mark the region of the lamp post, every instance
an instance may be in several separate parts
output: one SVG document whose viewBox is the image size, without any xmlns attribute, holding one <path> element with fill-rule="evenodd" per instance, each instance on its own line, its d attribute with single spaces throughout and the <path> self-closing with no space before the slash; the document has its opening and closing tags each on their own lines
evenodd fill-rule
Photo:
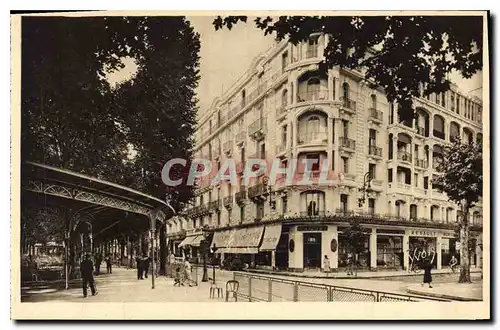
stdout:
<svg viewBox="0 0 500 330">
<path fill-rule="evenodd" d="M 370 172 L 366 172 L 364 176 L 363 183 L 363 187 L 358 189 L 360 190 L 358 191 L 362 192 L 362 197 L 358 199 L 358 204 L 360 208 L 362 207 L 365 202 L 366 198 L 366 194 L 371 192 L 371 184 L 370 184 L 373 178 L 371 173 Z"/>
<path fill-rule="evenodd" d="M 209 248 L 207 240 L 208 235 L 206 231 L 203 231 L 203 233 L 204 239 L 200 245 L 203 255 L 203 271 L 202 282 L 208 282 L 207 263 L 207 255 Z"/>
</svg>

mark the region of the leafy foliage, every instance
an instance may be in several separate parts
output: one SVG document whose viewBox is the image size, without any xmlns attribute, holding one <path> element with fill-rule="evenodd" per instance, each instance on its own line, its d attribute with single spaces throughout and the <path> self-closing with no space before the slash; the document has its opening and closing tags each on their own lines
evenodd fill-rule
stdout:
<svg viewBox="0 0 500 330">
<path fill-rule="evenodd" d="M 351 252 L 356 254 L 361 253 L 365 251 L 365 244 L 366 235 L 358 222 L 353 221 L 347 229 L 343 232 L 346 242 L 348 248 Z"/>
<path fill-rule="evenodd" d="M 434 188 L 446 193 L 450 200 L 454 201 L 455 203 L 460 204 L 465 201 L 469 207 L 473 206 L 479 199 L 482 195 L 483 183 L 483 176 L 482 167 L 483 163 L 482 152 L 482 146 L 476 143 L 464 144 L 459 139 L 455 139 L 452 144 L 445 146 L 444 151 L 443 160 L 438 164 L 437 169 L 441 174 L 436 175 L 433 179 L 433 184 Z"/>
<path fill-rule="evenodd" d="M 264 31 L 264 35 L 275 34 L 277 41 L 287 39 L 295 45 L 308 40 L 313 33 L 323 33 L 329 36 L 329 42 L 325 50 L 325 59 L 321 66 L 323 70 L 337 66 L 354 69 L 366 69 L 365 77 L 372 87 L 380 86 L 384 89 L 389 102 L 398 102 L 401 106 L 399 112 L 401 119 L 413 119 L 412 97 L 420 96 L 420 85 L 424 86 L 422 94 L 440 93 L 449 89 L 450 82 L 446 75 L 453 70 L 457 70 L 467 79 L 482 68 L 483 17 L 478 16 L 288 16 L 254 18 L 255 26 Z M 212 22 L 217 31 L 225 26 L 229 29 L 240 21 L 247 22 L 247 16 L 231 16 L 223 18 L 219 16 Z"/>
</svg>

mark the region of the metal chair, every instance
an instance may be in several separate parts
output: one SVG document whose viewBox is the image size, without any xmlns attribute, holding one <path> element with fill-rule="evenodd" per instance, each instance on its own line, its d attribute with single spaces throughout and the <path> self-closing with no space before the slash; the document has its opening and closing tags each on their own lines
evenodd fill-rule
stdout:
<svg viewBox="0 0 500 330">
<path fill-rule="evenodd" d="M 217 286 L 217 284 L 213 281 L 211 281 L 210 294 L 210 298 L 215 298 L 215 293 L 216 291 L 219 299 L 222 294 L 222 298 L 224 296 L 223 292 L 223 288 Z"/>
<path fill-rule="evenodd" d="M 231 280 L 226 282 L 226 302 L 227 302 L 229 297 L 229 293 L 232 293 L 235 300 L 237 303 L 237 294 L 239 287 L 239 282 L 235 280 Z"/>
</svg>

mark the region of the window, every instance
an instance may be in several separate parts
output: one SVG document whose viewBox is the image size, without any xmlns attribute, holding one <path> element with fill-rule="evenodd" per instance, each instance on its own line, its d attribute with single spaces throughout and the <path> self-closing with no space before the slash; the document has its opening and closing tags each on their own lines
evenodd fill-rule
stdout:
<svg viewBox="0 0 500 330">
<path fill-rule="evenodd" d="M 287 125 L 284 125 L 282 128 L 282 135 L 281 144 L 282 146 L 286 146 L 287 140 Z"/>
<path fill-rule="evenodd" d="M 313 162 L 314 160 L 314 164 L 312 164 L 311 169 L 313 171 L 319 171 L 320 161 L 320 155 L 318 154 L 308 154 L 307 153 L 306 158 L 309 163 L 309 161 Z"/>
<path fill-rule="evenodd" d="M 244 89 L 241 93 L 241 106 L 243 109 L 246 105 L 246 92 Z"/>
<path fill-rule="evenodd" d="M 341 209 L 343 213 L 347 213 L 348 211 L 348 195 L 342 194 L 340 195 Z"/>
<path fill-rule="evenodd" d="M 418 175 L 416 172 L 414 175 L 414 179 L 415 187 L 418 187 Z"/>
<path fill-rule="evenodd" d="M 314 36 L 316 37 L 310 37 L 309 39 L 307 53 L 307 58 L 316 57 L 318 56 L 318 48 L 319 36 Z"/>
<path fill-rule="evenodd" d="M 415 220 L 417 219 L 417 205 L 413 204 L 411 204 L 410 207 L 410 219 Z"/>
<path fill-rule="evenodd" d="M 396 210 L 396 216 L 398 217 L 402 217 L 402 203 L 401 201 L 397 201 L 395 202 Z"/>
<path fill-rule="evenodd" d="M 264 216 L 264 202 L 262 201 L 258 201 L 260 202 L 256 202 L 256 220 L 261 220 Z"/>
<path fill-rule="evenodd" d="M 288 103 L 288 92 L 286 88 L 285 90 L 283 90 L 281 102 L 282 107 L 286 107 Z"/>
<path fill-rule="evenodd" d="M 344 138 L 348 138 L 349 134 L 349 122 L 346 120 L 342 120 L 343 130 L 343 136 Z"/>
<path fill-rule="evenodd" d="M 286 50 L 282 55 L 282 72 L 286 70 L 285 69 L 288 63 L 288 53 Z"/>
<path fill-rule="evenodd" d="M 438 115 L 435 115 L 434 118 L 433 136 L 438 138 L 443 139 L 445 138 L 444 127 L 444 118 Z"/>
<path fill-rule="evenodd" d="M 453 92 L 451 92 L 450 99 L 451 110 L 454 111 L 455 111 L 455 93 Z"/>
<path fill-rule="evenodd" d="M 244 206 L 240 206 L 240 222 L 243 222 L 244 221 L 245 213 L 245 208 Z"/>
<path fill-rule="evenodd" d="M 415 158 L 419 158 L 419 145 L 415 145 L 414 152 L 414 154 Z"/>
<path fill-rule="evenodd" d="M 446 92 L 442 92 L 444 93 L 441 93 L 441 106 L 445 107 L 446 105 Z"/>
<path fill-rule="evenodd" d="M 368 200 L 368 204 L 369 214 L 375 214 L 375 199 L 373 198 L 369 198 Z"/>
<path fill-rule="evenodd" d="M 369 147 L 375 147 L 376 145 L 376 130 L 372 129 L 370 129 L 369 132 Z"/>
<path fill-rule="evenodd" d="M 369 171 L 368 171 L 370 175 L 371 178 L 374 179 L 376 178 L 376 164 L 374 164 L 370 163 L 369 166 Z"/>
<path fill-rule="evenodd" d="M 314 78 L 310 78 L 307 82 L 307 92 L 306 99 L 309 100 L 315 100 L 319 99 L 320 85 L 320 79 L 316 77 L 312 77 Z"/>
<path fill-rule="evenodd" d="M 349 89 L 349 85 L 347 83 L 343 83 L 342 88 L 343 86 L 343 99 L 344 101 L 348 101 L 349 99 L 350 90 Z"/>
<path fill-rule="evenodd" d="M 211 202 L 212 200 L 212 191 L 209 191 L 208 194 L 208 201 Z"/>
<path fill-rule="evenodd" d="M 332 94 L 332 99 L 335 100 L 336 98 L 336 78 L 333 78 Z"/>
<path fill-rule="evenodd" d="M 342 158 L 342 162 L 343 172 L 345 173 L 349 173 L 349 158 L 347 157 L 340 157 Z"/>
<path fill-rule="evenodd" d="M 317 139 L 318 136 L 320 131 L 320 121 L 319 117 L 315 116 L 311 116 L 308 120 L 306 128 L 306 140 L 309 141 Z"/>
<path fill-rule="evenodd" d="M 335 168 L 335 152 L 336 151 L 332 150 L 332 154 L 331 165 L 331 169 L 334 170 Z"/>
<path fill-rule="evenodd" d="M 228 190 L 228 195 L 226 196 L 232 196 L 232 187 L 231 182 L 228 182 L 228 186 L 226 187 L 228 187 L 227 192 Z"/>
<path fill-rule="evenodd" d="M 265 143 L 262 143 L 260 147 L 260 155 L 261 159 L 266 159 L 265 155 L 266 155 Z"/>
<path fill-rule="evenodd" d="M 456 100 L 456 113 L 459 114 L 460 114 L 460 97 L 457 93 Z"/>
<path fill-rule="evenodd" d="M 371 96 L 371 108 L 373 109 L 377 109 L 377 101 L 376 96 L 377 95 L 373 94 Z"/>
<path fill-rule="evenodd" d="M 388 169 L 388 182 L 391 183 L 393 182 L 393 171 L 392 169 Z"/>
<path fill-rule="evenodd" d="M 393 140 L 393 134 L 391 133 L 388 138 L 388 157 L 389 159 L 393 159 L 393 147 L 394 149 Z"/>
<path fill-rule="evenodd" d="M 220 226 L 221 224 L 221 213 L 219 212 L 217 212 L 217 226 Z"/>
<path fill-rule="evenodd" d="M 314 193 L 306 193 L 306 197 L 305 202 L 306 200 L 307 214 L 309 216 L 318 216 L 320 213 L 320 205 L 322 201 L 324 195 L 321 193 L 316 192 Z"/>
<path fill-rule="evenodd" d="M 394 123 L 394 113 L 395 107 L 393 102 L 391 105 L 390 103 L 389 119 L 389 123 L 392 124 Z"/>
<path fill-rule="evenodd" d="M 460 136 L 460 126 L 455 122 L 451 122 L 450 125 L 450 141 L 453 141 L 454 138 L 459 138 Z"/>
<path fill-rule="evenodd" d="M 282 199 L 282 207 L 281 214 L 284 215 L 286 214 L 287 210 L 287 196 L 283 196 Z"/>
<path fill-rule="evenodd" d="M 429 185 L 429 178 L 430 177 L 426 176 L 424 178 L 424 189 L 428 189 Z"/>
<path fill-rule="evenodd" d="M 204 196 L 202 195 L 200 195 L 200 205 L 203 205 L 204 203 Z"/>
</svg>

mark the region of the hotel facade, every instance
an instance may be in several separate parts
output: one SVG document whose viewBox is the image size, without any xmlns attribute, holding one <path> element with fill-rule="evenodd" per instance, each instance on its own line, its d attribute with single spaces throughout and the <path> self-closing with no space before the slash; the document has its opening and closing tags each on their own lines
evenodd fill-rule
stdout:
<svg viewBox="0 0 500 330">
<path fill-rule="evenodd" d="M 432 187 L 432 179 L 443 153 L 443 147 L 458 135 L 465 144 L 469 141 L 482 141 L 482 101 L 462 95 L 455 86 L 445 93 L 415 99 L 416 118 L 410 122 L 399 121 L 396 105 L 388 103 L 382 90 L 370 88 L 361 71 L 336 67 L 324 73 L 317 70 L 329 36 L 318 34 L 310 37 L 309 41 L 296 45 L 283 41 L 255 59 L 245 74 L 200 116 L 196 133 L 195 158 L 209 159 L 217 166 L 229 159 L 235 160 L 238 177 L 242 174 L 245 163 L 252 158 L 271 160 L 278 159 L 285 165 L 294 158 L 301 162 L 307 159 L 328 165 L 328 171 L 337 175 L 336 183 L 327 185 L 314 183 L 302 185 L 284 180 L 269 185 L 266 174 L 244 186 L 239 177 L 238 184 L 223 182 L 214 185 L 208 180 L 199 180 L 192 206 L 171 221 L 168 230 L 169 246 L 177 254 L 199 255 L 199 244 L 204 237 L 209 239 L 222 259 L 238 254 L 249 266 L 298 271 L 321 268 L 326 255 L 332 269 L 341 269 L 346 266 L 348 251 L 344 233 L 354 219 L 365 229 L 365 251 L 358 255 L 360 266 L 370 270 L 407 269 L 419 250 L 433 256 L 437 269 L 447 266 L 452 254 L 459 255 L 458 238 L 454 228 L 460 213 L 458 206 Z M 480 202 L 470 213 L 472 245 L 472 265 L 481 265 L 482 228 L 482 211 Z M 313 164 L 311 175 L 317 177 L 320 169 Z"/>
</svg>

